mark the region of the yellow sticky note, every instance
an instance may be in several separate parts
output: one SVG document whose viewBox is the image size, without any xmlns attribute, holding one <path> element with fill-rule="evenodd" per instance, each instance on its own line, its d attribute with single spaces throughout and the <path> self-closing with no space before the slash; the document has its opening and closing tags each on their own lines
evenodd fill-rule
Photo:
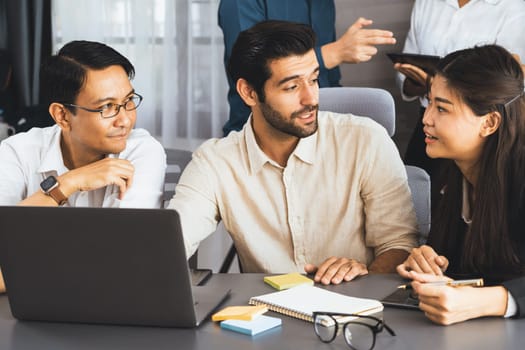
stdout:
<svg viewBox="0 0 525 350">
<path fill-rule="evenodd" d="M 264 277 L 264 282 L 265 282 L 278 290 L 282 290 L 291 288 L 296 286 L 306 284 L 311 285 L 315 284 L 313 280 L 299 273 L 289 273 L 289 274 L 269 276 Z"/>
<path fill-rule="evenodd" d="M 212 315 L 212 321 L 219 321 L 231 319 L 239 320 L 243 320 L 250 321 L 269 310 L 266 306 L 262 305 L 256 306 L 230 306 L 223 309 Z"/>
</svg>

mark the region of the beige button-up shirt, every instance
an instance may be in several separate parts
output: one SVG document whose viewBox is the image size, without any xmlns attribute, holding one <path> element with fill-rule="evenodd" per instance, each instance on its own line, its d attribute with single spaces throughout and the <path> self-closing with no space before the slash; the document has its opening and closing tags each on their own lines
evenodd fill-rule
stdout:
<svg viewBox="0 0 525 350">
<path fill-rule="evenodd" d="M 231 132 L 227 138 L 209 140 L 197 149 L 181 178 L 169 208 L 179 211 L 188 256 L 192 255 L 201 241 L 214 231 L 220 219 L 235 243 L 244 271 L 273 273 L 302 271 L 306 263 L 320 264 L 330 256 L 353 258 L 368 264 L 378 255 L 390 249 L 409 250 L 416 245 L 416 219 L 406 177 L 406 172 L 396 147 L 382 126 L 367 118 L 323 112 L 319 112 L 319 130 L 311 136 L 301 139 L 284 168 L 266 156 L 257 144 L 250 119 L 241 132 Z"/>
</svg>

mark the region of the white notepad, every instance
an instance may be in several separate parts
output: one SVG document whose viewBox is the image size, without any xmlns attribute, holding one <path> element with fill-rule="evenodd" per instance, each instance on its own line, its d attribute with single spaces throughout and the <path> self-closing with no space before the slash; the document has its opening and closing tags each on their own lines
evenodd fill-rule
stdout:
<svg viewBox="0 0 525 350">
<path fill-rule="evenodd" d="M 314 321 L 312 316 L 314 311 L 319 311 L 350 314 L 360 314 L 365 315 L 375 313 L 383 310 L 383 304 L 377 300 L 353 297 L 330 291 L 318 287 L 307 285 L 302 285 L 286 290 L 257 296 L 250 298 L 249 304 L 256 305 L 265 305 L 270 310 L 290 316 L 312 322 Z"/>
</svg>

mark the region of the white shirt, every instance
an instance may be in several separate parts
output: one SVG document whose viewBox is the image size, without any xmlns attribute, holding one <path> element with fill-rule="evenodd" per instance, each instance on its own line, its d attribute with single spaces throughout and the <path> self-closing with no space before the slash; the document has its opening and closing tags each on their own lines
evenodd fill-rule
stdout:
<svg viewBox="0 0 525 350">
<path fill-rule="evenodd" d="M 377 256 L 390 249 L 402 249 L 408 251 L 416 245 L 417 231 L 415 214 L 407 182 L 406 172 L 396 147 L 382 126 L 367 118 L 319 111 L 319 127 L 316 133 L 300 140 L 284 168 L 268 157 L 257 145 L 250 118 L 241 132 L 232 132 L 226 138 L 209 140 L 194 152 L 192 160 L 185 169 L 176 188 L 176 194 L 168 206 L 180 213 L 187 255 L 191 256 L 201 241 L 214 231 L 220 219 L 235 243 L 244 271 L 273 273 L 297 271 L 304 272 L 304 265 L 310 263 L 318 265 L 331 256 L 354 258 L 368 265 Z"/>
<path fill-rule="evenodd" d="M 69 171 L 64 164 L 60 146 L 61 132 L 60 128 L 56 125 L 48 128 L 33 128 L 28 132 L 15 135 L 4 140 L 0 145 L 0 205 L 15 205 L 29 196 L 40 190 L 40 183 L 50 175 L 59 176 Z M 166 164 L 166 157 L 163 147 L 144 129 L 135 129 L 130 133 L 125 150 L 118 154 L 110 154 L 109 157 L 129 160 L 135 168 L 134 176 L 132 185 L 121 201 L 118 197 L 119 188 L 113 185 L 91 191 L 81 192 L 76 192 L 69 197 L 65 206 L 78 207 L 113 207 L 160 208 L 161 204 Z"/>
<path fill-rule="evenodd" d="M 410 29 L 407 36 L 403 52 L 421 54 L 444 56 L 458 50 L 488 44 L 497 44 L 520 56 L 521 61 L 525 63 L 525 0 L 471 0 L 460 9 L 457 0 L 416 0 L 412 12 Z M 397 82 L 402 91 L 405 75 L 397 73 Z M 404 100 L 413 100 L 417 98 L 403 95 Z"/>
</svg>

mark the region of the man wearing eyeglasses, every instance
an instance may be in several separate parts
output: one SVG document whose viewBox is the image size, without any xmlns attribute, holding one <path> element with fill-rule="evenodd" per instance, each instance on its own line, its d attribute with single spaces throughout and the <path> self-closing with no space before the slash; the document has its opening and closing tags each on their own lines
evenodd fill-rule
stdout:
<svg viewBox="0 0 525 350">
<path fill-rule="evenodd" d="M 134 75 L 134 68 L 130 61 L 112 48 L 98 42 L 74 41 L 67 44 L 55 55 L 49 58 L 41 68 L 41 87 L 45 103 L 56 125 L 46 128 L 33 128 L 28 132 L 9 137 L 0 146 L 0 205 L 119 207 L 160 207 L 163 188 L 166 159 L 163 147 L 145 130 L 133 129 L 136 119 L 136 110 L 142 102 L 142 96 L 136 93 L 130 81 Z"/>
<path fill-rule="evenodd" d="M 161 206 L 162 195 L 166 165 L 166 157 L 162 146 L 145 130 L 135 129 L 136 111 L 143 97 L 136 93 L 130 82 L 134 75 L 134 67 L 125 57 L 113 49 L 101 43 L 84 41 L 74 41 L 65 45 L 56 55 L 49 58 L 41 69 L 41 89 L 50 114 L 57 124 L 47 128 L 34 128 L 27 132 L 10 137 L 0 144 L 0 205 L 119 207 L 153 208 Z M 0 270 L 0 292 L 6 290 Z"/>
</svg>

